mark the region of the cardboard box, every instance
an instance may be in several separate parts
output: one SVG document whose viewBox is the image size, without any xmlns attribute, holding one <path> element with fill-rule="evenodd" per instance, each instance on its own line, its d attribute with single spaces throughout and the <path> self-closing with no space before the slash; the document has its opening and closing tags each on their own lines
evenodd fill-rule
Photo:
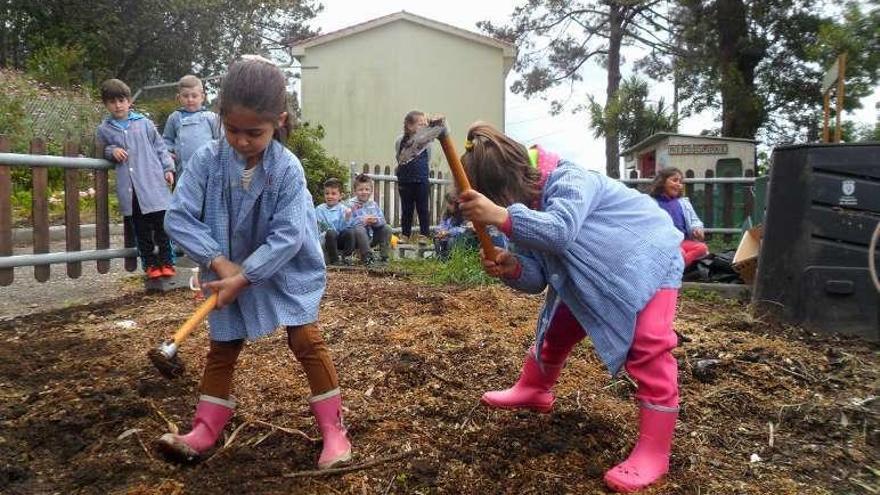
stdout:
<svg viewBox="0 0 880 495">
<path fill-rule="evenodd" d="M 733 263 L 733 267 L 737 272 L 746 284 L 753 284 L 756 273 L 761 240 L 763 236 L 763 226 L 759 225 L 744 232 L 734 256 Z"/>
</svg>

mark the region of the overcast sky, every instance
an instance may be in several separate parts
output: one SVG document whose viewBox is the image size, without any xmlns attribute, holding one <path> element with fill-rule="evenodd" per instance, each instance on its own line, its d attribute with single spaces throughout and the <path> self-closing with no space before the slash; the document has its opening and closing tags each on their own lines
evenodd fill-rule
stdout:
<svg viewBox="0 0 880 495">
<path fill-rule="evenodd" d="M 518 2 L 510 0 L 413 0 L 407 1 L 391 0 L 362 1 L 358 0 L 322 0 L 324 11 L 314 20 L 313 25 L 325 33 L 402 10 L 477 32 L 476 23 L 482 19 L 500 23 L 507 21 L 514 7 Z M 568 110 L 557 116 L 549 115 L 549 103 L 536 98 L 528 100 L 508 90 L 506 101 L 506 132 L 527 145 L 536 141 L 568 158 L 590 168 L 604 170 L 604 141 L 593 138 L 588 126 L 590 118 L 584 113 L 572 114 Z M 570 101 L 573 105 L 585 102 L 588 93 L 604 104 L 606 80 L 606 71 L 591 62 L 582 68 L 583 81 L 576 85 Z M 692 117 L 681 122 L 679 132 L 687 134 L 698 134 L 704 129 L 716 128 L 720 126 L 709 113 Z M 872 97 L 862 100 L 863 108 L 844 117 L 873 124 L 878 116 L 874 106 L 880 98 L 880 86 Z M 672 83 L 652 83 L 649 99 L 664 97 L 670 106 L 672 101 Z M 569 91 L 567 86 L 548 95 L 549 99 L 568 97 Z M 639 57 L 639 52 L 631 48 L 624 52 L 624 59 L 631 61 Z M 517 76 L 511 70 L 507 83 L 508 89 Z M 630 66 L 624 66 L 622 76 L 626 77 L 632 73 Z M 442 112 L 442 108 L 425 110 Z"/>
</svg>

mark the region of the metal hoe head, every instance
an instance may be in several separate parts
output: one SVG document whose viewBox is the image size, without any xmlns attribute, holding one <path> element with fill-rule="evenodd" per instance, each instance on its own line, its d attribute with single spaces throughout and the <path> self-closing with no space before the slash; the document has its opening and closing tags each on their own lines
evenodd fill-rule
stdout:
<svg viewBox="0 0 880 495">
<path fill-rule="evenodd" d="M 157 348 L 151 349 L 148 353 L 148 357 L 153 364 L 161 374 L 167 378 L 172 379 L 178 378 L 184 374 L 185 368 L 183 363 L 177 355 L 177 346 L 171 341 L 166 341 Z"/>
<path fill-rule="evenodd" d="M 398 158 L 398 164 L 404 164 L 412 160 L 422 152 L 433 140 L 441 137 L 447 130 L 444 118 L 438 118 L 430 121 L 428 126 L 420 129 L 416 132 L 405 146 L 401 148 Z"/>
</svg>

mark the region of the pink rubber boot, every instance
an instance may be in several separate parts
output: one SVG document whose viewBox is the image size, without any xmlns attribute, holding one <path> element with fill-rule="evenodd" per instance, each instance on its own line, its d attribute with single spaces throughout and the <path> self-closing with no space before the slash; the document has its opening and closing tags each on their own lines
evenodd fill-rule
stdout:
<svg viewBox="0 0 880 495">
<path fill-rule="evenodd" d="M 322 433 L 323 447 L 318 462 L 318 469 L 326 469 L 351 459 L 351 446 L 347 436 L 347 430 L 342 421 L 341 391 L 337 388 L 326 393 L 310 398 L 310 406 Z"/>
<path fill-rule="evenodd" d="M 677 299 L 677 289 L 663 289 L 658 291 L 637 316 L 634 338 L 625 365 L 628 373 L 639 385 L 635 396 L 640 403 L 640 435 L 636 445 L 627 459 L 607 472 L 604 479 L 607 485 L 616 491 L 627 493 L 640 490 L 659 480 L 668 472 L 669 458 L 678 411 L 679 400 L 677 378 L 677 363 L 671 352 L 676 345 L 677 338 L 672 329 Z"/>
<path fill-rule="evenodd" d="M 480 401 L 490 407 L 505 409 L 527 409 L 542 413 L 549 413 L 552 409 L 555 399 L 552 391 L 568 356 L 575 345 L 585 337 L 585 333 L 567 306 L 560 303 L 554 315 L 542 346 L 541 360 L 543 365 L 543 372 L 535 359 L 535 346 L 530 349 L 522 368 L 520 378 L 514 386 L 506 390 L 485 392 Z"/>
<path fill-rule="evenodd" d="M 546 351 L 547 347 L 544 343 L 545 352 L 542 360 L 544 368 L 543 373 L 536 360 L 534 346 L 530 348 L 527 356 L 523 364 L 519 379 L 512 387 L 505 390 L 485 392 L 480 401 L 487 406 L 502 409 L 526 409 L 541 413 L 549 413 L 552 409 L 555 399 L 552 389 L 556 382 L 564 365 L 564 356 L 563 363 L 550 363 Z"/>
<path fill-rule="evenodd" d="M 659 411 L 642 407 L 640 411 L 640 433 L 639 440 L 628 458 L 607 472 L 604 477 L 606 484 L 616 492 L 627 493 L 638 491 L 658 481 L 669 471 L 669 459 L 675 425 L 678 413 Z"/>
<path fill-rule="evenodd" d="M 189 463 L 198 461 L 201 455 L 213 447 L 224 427 L 233 414 L 235 403 L 231 400 L 226 400 L 206 395 L 202 395 L 196 409 L 192 430 L 186 435 L 167 433 L 157 440 L 157 448 L 165 457 L 172 461 Z"/>
</svg>

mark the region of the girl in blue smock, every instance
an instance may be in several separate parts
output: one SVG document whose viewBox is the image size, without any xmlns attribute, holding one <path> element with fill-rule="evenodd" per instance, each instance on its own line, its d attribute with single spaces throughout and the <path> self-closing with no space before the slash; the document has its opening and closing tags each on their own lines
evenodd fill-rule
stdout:
<svg viewBox="0 0 880 495">
<path fill-rule="evenodd" d="M 235 403 L 231 395 L 233 371 L 244 341 L 264 337 L 282 326 L 287 333 L 287 344 L 304 369 L 312 394 L 309 401 L 324 440 L 317 467 L 324 469 L 351 458 L 351 448 L 342 419 L 341 397 L 335 368 L 317 325 L 319 304 L 325 288 L 325 266 L 319 242 L 313 205 L 300 162 L 283 144 L 289 120 L 285 75 L 266 59 L 250 59 L 232 64 L 222 82 L 219 112 L 223 122 L 224 136 L 195 152 L 173 196 L 164 224 L 172 239 L 201 267 L 203 289 L 218 293 L 217 309 L 210 314 L 210 344 L 192 429 L 187 435 L 165 434 L 158 441 L 159 450 L 173 459 L 196 460 L 212 447 L 232 415 Z"/>
<path fill-rule="evenodd" d="M 638 385 L 636 395 L 640 408 L 640 437 L 630 456 L 605 474 L 605 482 L 619 492 L 635 492 L 657 481 L 668 472 L 669 456 L 678 410 L 677 362 L 670 352 L 677 344 L 672 327 L 683 264 L 679 246 L 682 236 L 665 212 L 649 197 L 597 173 L 562 159 L 539 147 L 533 149 L 534 165 L 528 149 L 486 124 L 478 123 L 471 127 L 462 161 L 474 189 L 460 194 L 460 207 L 465 219 L 502 229 L 515 247 L 515 252 L 495 247 L 494 261 L 483 257 L 484 270 L 516 289 L 536 294 L 546 291 L 545 302 L 538 319 L 536 343 L 528 352 L 518 382 L 509 389 L 484 393 L 481 401 L 489 407 L 550 412 L 554 402 L 552 390 L 573 347 L 588 334 L 611 375 L 624 367 Z"/>
</svg>

